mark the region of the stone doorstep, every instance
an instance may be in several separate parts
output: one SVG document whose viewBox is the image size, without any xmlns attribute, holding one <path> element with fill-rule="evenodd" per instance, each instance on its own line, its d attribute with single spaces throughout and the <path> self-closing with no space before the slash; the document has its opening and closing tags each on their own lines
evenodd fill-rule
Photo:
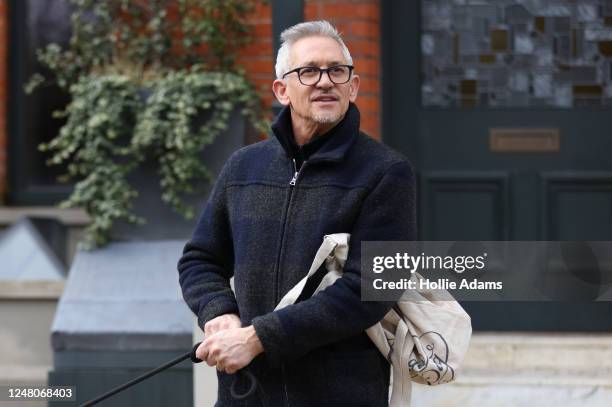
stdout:
<svg viewBox="0 0 612 407">
<path fill-rule="evenodd" d="M 61 296 L 65 285 L 64 281 L 16 281 L 0 280 L 0 300 L 58 300 Z"/>
<path fill-rule="evenodd" d="M 413 386 L 411 407 L 525 407 L 529 406 L 540 407 L 610 407 L 610 401 L 612 397 L 612 389 L 595 385 L 583 386 L 541 386 L 505 384 L 499 385 L 494 384 L 466 386 L 455 386 L 449 384 L 441 386 Z"/>
<path fill-rule="evenodd" d="M 586 344 L 589 345 L 600 345 L 612 347 L 612 333 L 564 333 L 560 332 L 548 333 L 518 332 L 489 332 L 485 333 L 477 332 L 472 335 L 471 344 L 487 344 L 485 343 L 496 344 L 529 345 L 542 344 L 548 345 L 553 344 L 569 345 L 573 344 L 582 346 Z"/>
<path fill-rule="evenodd" d="M 612 334 L 516 333 L 474 333 L 468 353 L 458 372 L 458 378 L 454 385 L 459 386 L 487 385 L 492 384 L 506 385 L 563 386 L 599 386 L 612 388 Z"/>
<path fill-rule="evenodd" d="M 541 387 L 545 386 L 560 387 L 590 387 L 594 386 L 612 389 L 612 375 L 602 376 L 594 375 L 589 377 L 585 374 L 577 375 L 575 374 L 546 371 L 520 372 L 516 371 L 504 373 L 489 371 L 463 371 L 459 370 L 456 382 L 450 383 L 451 386 L 467 387 L 497 385 L 508 386 L 528 386 Z"/>
</svg>

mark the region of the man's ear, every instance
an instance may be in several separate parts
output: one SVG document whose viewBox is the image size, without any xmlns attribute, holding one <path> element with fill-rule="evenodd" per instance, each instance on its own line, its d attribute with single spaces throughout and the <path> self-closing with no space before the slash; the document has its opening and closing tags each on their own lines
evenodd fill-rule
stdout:
<svg viewBox="0 0 612 407">
<path fill-rule="evenodd" d="M 283 105 L 287 106 L 290 102 L 287 91 L 287 86 L 284 80 L 277 79 L 273 82 L 272 89 L 278 101 Z"/>
<path fill-rule="evenodd" d="M 360 77 L 357 75 L 353 75 L 349 83 L 349 98 L 350 102 L 355 102 L 358 93 L 360 82 Z"/>
</svg>

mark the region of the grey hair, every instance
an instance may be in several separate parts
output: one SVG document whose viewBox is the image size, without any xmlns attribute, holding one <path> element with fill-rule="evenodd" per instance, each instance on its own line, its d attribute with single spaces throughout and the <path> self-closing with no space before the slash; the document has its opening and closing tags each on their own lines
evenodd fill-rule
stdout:
<svg viewBox="0 0 612 407">
<path fill-rule="evenodd" d="M 282 32 L 280 37 L 281 41 L 281 45 L 278 51 L 276 60 L 275 71 L 277 79 L 282 79 L 283 75 L 291 69 L 290 64 L 290 49 L 292 45 L 300 39 L 307 37 L 320 36 L 332 38 L 338 42 L 342 49 L 343 56 L 349 65 L 353 65 L 353 61 L 349 51 L 342 39 L 340 33 L 326 20 L 312 21 L 300 23 L 286 29 Z"/>
</svg>

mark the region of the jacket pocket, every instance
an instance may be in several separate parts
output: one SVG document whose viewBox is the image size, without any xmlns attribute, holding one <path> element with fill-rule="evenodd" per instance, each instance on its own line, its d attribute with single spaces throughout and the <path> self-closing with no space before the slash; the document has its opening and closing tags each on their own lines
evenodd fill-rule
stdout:
<svg viewBox="0 0 612 407">
<path fill-rule="evenodd" d="M 337 351 L 330 353 L 326 361 L 327 391 L 330 406 L 339 407 L 347 406 L 356 407 L 360 406 L 369 407 L 388 407 L 389 366 L 377 349 L 367 349 L 365 350 Z"/>
</svg>

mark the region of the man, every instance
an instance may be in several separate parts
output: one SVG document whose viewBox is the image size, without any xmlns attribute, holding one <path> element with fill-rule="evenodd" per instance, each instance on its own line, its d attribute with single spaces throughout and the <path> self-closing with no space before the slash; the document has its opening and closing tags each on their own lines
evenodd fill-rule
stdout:
<svg viewBox="0 0 612 407">
<path fill-rule="evenodd" d="M 246 366 L 257 378 L 270 406 L 388 406 L 389 364 L 363 331 L 381 319 L 391 307 L 391 303 L 360 301 L 361 241 L 392 240 L 414 240 L 416 236 L 415 203 L 415 176 L 411 165 L 404 157 L 359 131 L 359 112 L 355 103 L 361 79 L 354 73 L 350 54 L 336 30 L 326 21 L 301 23 L 286 30 L 281 35 L 282 45 L 278 52 L 273 92 L 284 107 L 272 126 L 274 137 L 240 149 L 232 155 L 220 173 L 207 204 L 178 264 L 179 278 L 185 300 L 195 314 L 206 338 L 196 352 L 197 356 L 218 369 L 219 390 L 217 406 L 245 406 L 244 401 L 234 401 L 228 392 L 236 371 Z M 306 273 L 325 234 L 351 233 L 350 249 L 343 276 L 325 290 L 278 311 L 272 311 L 280 300 Z M 256 396 L 245 405 L 260 406 Z M 235 294 L 229 281 L 234 276 Z"/>
</svg>

